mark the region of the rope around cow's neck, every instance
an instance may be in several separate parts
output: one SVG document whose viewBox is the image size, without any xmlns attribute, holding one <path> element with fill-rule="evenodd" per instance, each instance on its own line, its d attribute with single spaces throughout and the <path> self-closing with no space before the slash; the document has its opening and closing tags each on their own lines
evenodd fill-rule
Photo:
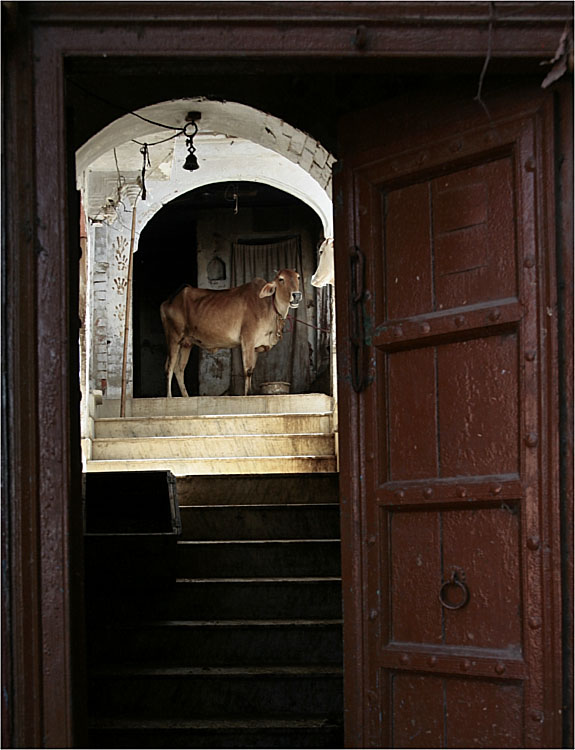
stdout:
<svg viewBox="0 0 575 750">
<path fill-rule="evenodd" d="M 293 328 L 293 323 L 297 323 L 302 324 L 324 333 L 332 333 L 329 329 L 322 328 L 303 320 L 298 319 L 293 316 L 288 314 L 286 320 L 290 321 L 292 328 L 285 329 L 289 333 Z"/>
<path fill-rule="evenodd" d="M 275 297 L 275 291 L 272 298 L 274 310 L 278 316 L 279 317 L 284 321 L 288 316 L 288 314 L 289 306 L 287 311 L 286 309 L 286 314 L 284 315 L 281 314 L 277 307 Z"/>
<path fill-rule="evenodd" d="M 324 333 L 332 333 L 329 329 L 322 328 L 315 325 L 302 320 L 300 320 L 291 315 L 289 315 L 287 311 L 285 316 L 282 315 L 277 308 L 275 300 L 275 292 L 272 298 L 274 310 L 283 323 L 285 320 L 289 320 L 292 325 L 292 328 L 286 330 L 289 332 L 293 329 L 293 323 L 299 323 L 307 326 Z"/>
</svg>

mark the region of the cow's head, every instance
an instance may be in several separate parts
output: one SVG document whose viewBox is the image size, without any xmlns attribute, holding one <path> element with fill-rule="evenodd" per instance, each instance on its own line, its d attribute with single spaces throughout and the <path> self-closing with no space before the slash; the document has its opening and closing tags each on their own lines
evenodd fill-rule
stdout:
<svg viewBox="0 0 575 750">
<path fill-rule="evenodd" d="M 316 287 L 323 287 L 329 284 L 334 285 L 334 242 L 333 238 L 326 238 L 320 247 L 318 253 L 318 265 L 316 270 L 311 279 L 311 284 Z"/>
<path fill-rule="evenodd" d="M 302 294 L 299 290 L 299 284 L 300 276 L 295 270 L 287 269 L 283 269 L 278 272 L 273 281 L 266 283 L 260 292 L 260 298 L 275 295 L 276 305 L 277 309 L 287 314 L 288 308 L 297 308 L 302 298 Z"/>
</svg>

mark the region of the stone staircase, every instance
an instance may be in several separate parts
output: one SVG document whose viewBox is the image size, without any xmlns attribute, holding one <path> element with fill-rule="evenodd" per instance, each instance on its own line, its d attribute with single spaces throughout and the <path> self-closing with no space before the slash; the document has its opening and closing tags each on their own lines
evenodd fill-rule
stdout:
<svg viewBox="0 0 575 750">
<path fill-rule="evenodd" d="M 332 398 L 323 394 L 238 397 L 212 397 L 131 399 L 127 403 L 126 416 L 121 419 L 119 402 L 108 400 L 97 406 L 91 420 L 91 440 L 83 441 L 86 472 L 169 470 L 176 476 L 199 475 L 333 472 L 337 470 Z"/>
<path fill-rule="evenodd" d="M 110 590 L 87 595 L 90 705 L 90 748 L 343 748 L 343 707 L 342 640 L 338 486 L 337 474 L 292 475 L 189 477 L 176 480 L 183 531 L 176 550 L 176 579 L 172 587 L 126 591 L 115 598 Z"/>
</svg>

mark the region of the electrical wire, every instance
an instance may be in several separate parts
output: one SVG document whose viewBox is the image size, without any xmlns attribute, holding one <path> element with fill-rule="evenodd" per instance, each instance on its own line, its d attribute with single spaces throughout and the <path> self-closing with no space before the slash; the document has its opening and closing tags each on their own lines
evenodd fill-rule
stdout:
<svg viewBox="0 0 575 750">
<path fill-rule="evenodd" d="M 141 146 L 153 146 L 161 144 L 172 140 L 180 135 L 184 134 L 184 130 L 183 128 L 173 135 L 159 141 L 153 142 L 154 143 L 146 142 L 145 143 L 134 139 L 130 141 Z"/>
<path fill-rule="evenodd" d="M 71 83 L 86 94 L 115 108 L 122 111 L 126 114 L 130 114 L 150 124 L 167 129 L 180 131 L 176 135 L 184 131 L 184 128 L 180 128 L 176 126 L 171 126 L 152 120 L 141 115 L 136 112 L 129 110 L 102 96 L 90 91 L 74 80 L 70 80 Z"/>
<path fill-rule="evenodd" d="M 142 147 L 140 151 L 143 157 L 143 162 L 141 174 L 141 194 L 142 200 L 146 200 L 146 194 L 145 179 L 146 169 L 151 166 L 148 150 L 151 147 L 162 144 L 174 139 L 183 134 L 187 136 L 187 140 L 188 150 L 193 149 L 192 141 L 199 128 L 195 121 L 189 122 L 183 127 L 171 126 L 152 120 L 122 106 L 110 100 L 87 89 L 76 81 L 70 79 L 70 83 L 87 95 L 129 115 L 136 117 L 141 120 L 158 127 L 177 131 L 166 138 L 153 142 L 144 142 L 133 139 L 129 141 Z M 118 176 L 118 199 L 120 199 L 121 190 L 126 181 L 121 174 L 115 147 L 113 150 L 116 168 Z M 187 128 L 191 125 L 195 126 L 195 132 L 191 137 L 188 133 Z"/>
</svg>

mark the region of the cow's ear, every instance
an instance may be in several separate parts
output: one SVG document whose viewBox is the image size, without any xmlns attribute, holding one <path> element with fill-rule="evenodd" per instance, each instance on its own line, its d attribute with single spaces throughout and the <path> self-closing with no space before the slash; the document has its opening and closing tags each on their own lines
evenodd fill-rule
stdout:
<svg viewBox="0 0 575 750">
<path fill-rule="evenodd" d="M 276 289 L 276 285 L 275 282 L 269 282 L 264 285 L 260 291 L 259 296 L 261 298 L 273 295 Z"/>
</svg>

